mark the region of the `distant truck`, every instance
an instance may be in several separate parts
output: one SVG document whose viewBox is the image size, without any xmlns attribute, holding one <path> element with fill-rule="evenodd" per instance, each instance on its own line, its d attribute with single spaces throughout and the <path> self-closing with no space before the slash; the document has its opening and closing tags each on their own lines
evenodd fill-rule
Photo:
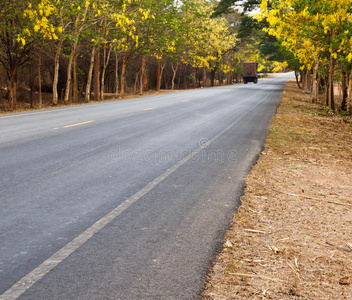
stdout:
<svg viewBox="0 0 352 300">
<path fill-rule="evenodd" d="M 243 80 L 246 85 L 249 82 L 253 82 L 256 84 L 258 81 L 258 76 L 257 69 L 258 65 L 256 62 L 249 61 L 245 62 L 244 62 L 242 66 L 243 68 Z"/>
</svg>

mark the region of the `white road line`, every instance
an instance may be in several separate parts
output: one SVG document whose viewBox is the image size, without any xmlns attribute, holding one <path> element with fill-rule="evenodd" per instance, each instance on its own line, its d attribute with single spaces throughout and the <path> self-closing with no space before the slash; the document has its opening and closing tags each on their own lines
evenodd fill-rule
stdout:
<svg viewBox="0 0 352 300">
<path fill-rule="evenodd" d="M 232 128 L 248 114 L 252 110 L 267 99 L 272 93 L 269 93 L 267 96 L 243 114 L 229 126 L 205 143 L 200 143 L 200 147 L 199 147 L 174 165 L 152 181 L 143 188 L 103 217 L 90 227 L 62 248 L 24 277 L 16 283 L 13 286 L 0 296 L 0 300 L 12 300 L 16 299 L 24 293 L 28 289 L 45 275 L 59 264 L 86 242 L 98 232 L 111 222 L 133 204 L 150 191 L 157 185 L 178 169 L 201 151 L 219 138 Z"/>
</svg>

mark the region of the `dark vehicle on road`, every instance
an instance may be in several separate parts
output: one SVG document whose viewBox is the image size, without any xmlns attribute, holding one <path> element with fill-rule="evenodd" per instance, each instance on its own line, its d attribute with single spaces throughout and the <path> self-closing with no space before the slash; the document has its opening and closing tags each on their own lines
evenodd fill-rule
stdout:
<svg viewBox="0 0 352 300">
<path fill-rule="evenodd" d="M 257 68 L 258 64 L 256 62 L 248 61 L 243 63 L 243 81 L 246 85 L 248 82 L 252 82 L 257 83 L 258 81 L 258 77 Z"/>
</svg>

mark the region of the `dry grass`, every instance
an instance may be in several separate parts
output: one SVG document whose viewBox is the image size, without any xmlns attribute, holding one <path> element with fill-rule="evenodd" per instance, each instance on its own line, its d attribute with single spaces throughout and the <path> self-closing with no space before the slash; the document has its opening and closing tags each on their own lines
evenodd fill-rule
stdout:
<svg viewBox="0 0 352 300">
<path fill-rule="evenodd" d="M 247 177 L 245 194 L 242 198 L 242 205 L 234 215 L 233 224 L 226 236 L 223 251 L 218 255 L 216 263 L 211 271 L 204 296 L 207 299 L 352 299 L 352 132 L 351 119 L 345 119 L 332 115 L 325 109 L 309 102 L 309 95 L 303 94 L 295 87 L 295 83 L 288 83 L 282 103 L 274 120 L 263 152 L 258 162 Z"/>
</svg>

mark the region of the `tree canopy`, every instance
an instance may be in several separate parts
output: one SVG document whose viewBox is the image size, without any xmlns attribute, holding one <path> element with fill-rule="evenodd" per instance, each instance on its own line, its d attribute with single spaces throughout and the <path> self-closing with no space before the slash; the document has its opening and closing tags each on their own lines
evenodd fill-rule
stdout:
<svg viewBox="0 0 352 300">
<path fill-rule="evenodd" d="M 263 0 L 261 3 L 261 12 L 258 18 L 267 20 L 268 26 L 265 30 L 271 35 L 280 40 L 283 46 L 294 54 L 301 64 L 301 70 L 307 70 L 313 73 L 313 101 L 316 102 L 318 93 L 318 75 L 325 79 L 326 99 L 326 103 L 330 108 L 335 109 L 334 92 L 334 82 L 336 78 L 336 66 L 338 66 L 342 75 L 342 80 L 343 88 L 347 89 L 348 84 L 351 71 L 352 56 L 351 52 L 352 40 L 352 3 L 348 0 L 334 1 L 322 0 Z M 341 106 L 344 111 L 347 107 L 347 93 L 345 93 Z"/>
</svg>

